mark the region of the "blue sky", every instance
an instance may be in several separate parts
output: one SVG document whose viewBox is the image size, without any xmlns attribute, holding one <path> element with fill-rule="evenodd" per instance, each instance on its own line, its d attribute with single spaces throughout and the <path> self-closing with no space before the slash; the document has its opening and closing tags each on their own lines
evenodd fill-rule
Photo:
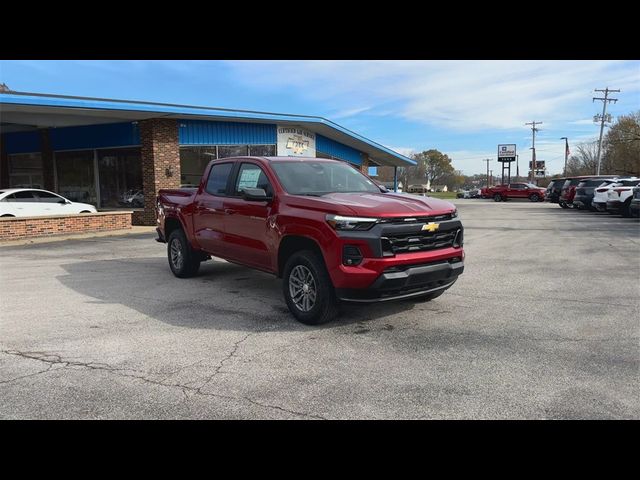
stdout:
<svg viewBox="0 0 640 480">
<path fill-rule="evenodd" d="M 597 140 L 599 130 L 591 118 L 602 109 L 602 102 L 591 103 L 595 87 L 621 89 L 617 104 L 609 104 L 608 111 L 615 117 L 640 109 L 640 61 L 131 61 L 12 61 L 0 60 L 0 78 L 11 90 L 189 104 L 323 116 L 404 154 L 434 148 L 449 154 L 455 167 L 466 174 L 483 173 L 486 168 L 483 158 L 495 158 L 498 143 L 516 143 L 523 171 L 531 155 L 531 130 L 523 124 L 534 120 L 543 122 L 536 141 L 538 160 L 546 160 L 550 174 L 561 172 L 565 145 L 559 137 L 568 136 L 573 151 L 577 143 Z M 496 160 L 491 164 L 495 174 L 500 167 Z"/>
</svg>

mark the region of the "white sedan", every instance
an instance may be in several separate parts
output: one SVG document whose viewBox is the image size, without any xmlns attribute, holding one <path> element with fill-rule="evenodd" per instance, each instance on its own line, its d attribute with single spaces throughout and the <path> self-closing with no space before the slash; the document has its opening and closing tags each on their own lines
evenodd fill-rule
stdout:
<svg viewBox="0 0 640 480">
<path fill-rule="evenodd" d="M 0 217 L 18 217 L 77 214 L 84 213 L 97 213 L 95 206 L 89 204 L 72 202 L 67 199 L 49 191 L 37 189 L 12 188 L 10 189 L 0 189 Z"/>
</svg>

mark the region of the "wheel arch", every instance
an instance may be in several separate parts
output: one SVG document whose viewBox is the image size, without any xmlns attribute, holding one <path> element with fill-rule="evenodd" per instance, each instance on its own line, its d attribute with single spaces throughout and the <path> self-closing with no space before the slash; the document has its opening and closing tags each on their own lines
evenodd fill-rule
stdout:
<svg viewBox="0 0 640 480">
<path fill-rule="evenodd" d="M 309 237 L 301 235 L 288 235 L 283 237 L 278 248 L 278 252 L 277 277 L 281 277 L 287 260 L 294 252 L 305 250 L 310 250 L 315 252 L 325 261 L 319 244 L 313 239 Z"/>
</svg>

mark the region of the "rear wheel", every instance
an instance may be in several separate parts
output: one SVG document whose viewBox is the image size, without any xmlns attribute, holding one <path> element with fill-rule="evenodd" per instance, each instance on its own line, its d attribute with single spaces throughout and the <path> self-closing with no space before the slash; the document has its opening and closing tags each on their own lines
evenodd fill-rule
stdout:
<svg viewBox="0 0 640 480">
<path fill-rule="evenodd" d="M 495 194 L 494 194 L 493 198 L 495 202 L 499 202 L 503 199 L 501 194 L 497 193 Z"/>
<path fill-rule="evenodd" d="M 338 304 L 332 283 L 321 257 L 315 252 L 307 250 L 294 253 L 285 264 L 283 276 L 283 292 L 285 300 L 290 311 L 299 322 L 309 325 L 317 325 L 332 321 L 338 314 Z"/>
<path fill-rule="evenodd" d="M 530 197 L 529 198 L 531 202 L 538 202 L 540 198 L 539 195 L 534 193 L 535 194 L 530 195 Z"/>
<path fill-rule="evenodd" d="M 199 270 L 201 259 L 199 252 L 194 252 L 188 242 L 184 233 L 181 229 L 176 229 L 170 235 L 167 243 L 168 245 L 167 251 L 169 264 L 172 271 L 175 276 L 181 278 L 187 278 L 195 275 Z"/>
<path fill-rule="evenodd" d="M 1 215 L 0 217 L 15 217 L 14 215 L 8 214 L 3 214 L 5 215 Z"/>
<path fill-rule="evenodd" d="M 565 203 L 561 201 L 560 200 L 559 205 L 560 207 L 564 209 L 565 209 L 569 208 L 566 203 Z"/>
</svg>

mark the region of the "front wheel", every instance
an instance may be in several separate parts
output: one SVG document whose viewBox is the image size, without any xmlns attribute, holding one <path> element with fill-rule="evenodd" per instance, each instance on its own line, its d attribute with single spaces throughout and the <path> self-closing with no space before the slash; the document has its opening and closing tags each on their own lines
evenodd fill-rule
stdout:
<svg viewBox="0 0 640 480">
<path fill-rule="evenodd" d="M 559 206 L 564 209 L 568 209 L 569 208 L 566 203 L 563 202 L 559 202 Z"/>
<path fill-rule="evenodd" d="M 332 283 L 321 257 L 313 251 L 305 250 L 293 254 L 286 262 L 283 275 L 283 292 L 288 308 L 299 322 L 309 325 L 318 325 L 331 321 L 337 316 L 338 304 Z"/>
<path fill-rule="evenodd" d="M 540 198 L 538 194 L 532 194 L 529 198 L 531 202 L 538 202 Z"/>
<path fill-rule="evenodd" d="M 187 278 L 196 275 L 199 269 L 201 258 L 198 254 L 198 252 L 194 252 L 189 244 L 185 235 L 181 229 L 177 229 L 170 233 L 167 244 L 168 246 L 167 251 L 169 264 L 172 271 L 175 276 L 181 278 Z"/>
<path fill-rule="evenodd" d="M 493 198 L 495 202 L 499 202 L 502 201 L 502 195 L 497 193 L 497 194 L 494 195 Z"/>
</svg>

